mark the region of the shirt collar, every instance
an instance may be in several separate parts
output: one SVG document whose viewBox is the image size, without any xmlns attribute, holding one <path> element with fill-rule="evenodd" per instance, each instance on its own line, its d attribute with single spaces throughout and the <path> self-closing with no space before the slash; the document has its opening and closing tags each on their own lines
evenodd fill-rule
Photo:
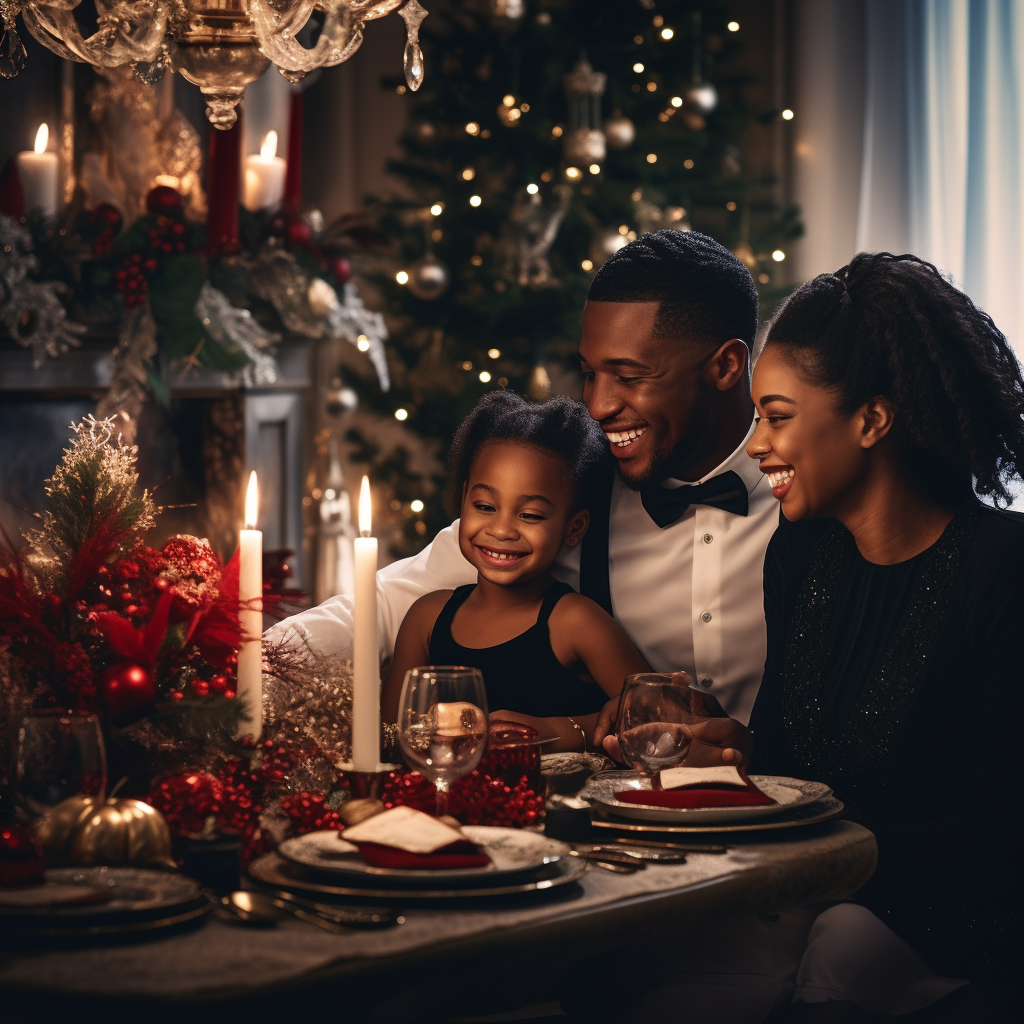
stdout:
<svg viewBox="0 0 1024 1024">
<path fill-rule="evenodd" d="M 749 457 L 746 452 L 746 447 L 756 427 L 756 419 L 752 419 L 746 435 L 734 451 L 720 464 L 697 481 L 684 481 L 673 478 L 667 478 L 661 483 L 664 488 L 673 489 L 686 485 L 700 484 L 727 471 L 734 471 L 742 478 L 749 495 L 763 480 L 765 475 L 760 472 L 758 461 Z"/>
</svg>

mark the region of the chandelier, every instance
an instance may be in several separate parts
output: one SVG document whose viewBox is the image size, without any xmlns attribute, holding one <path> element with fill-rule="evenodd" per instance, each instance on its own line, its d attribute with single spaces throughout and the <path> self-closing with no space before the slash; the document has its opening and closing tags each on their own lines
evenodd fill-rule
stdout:
<svg viewBox="0 0 1024 1024">
<path fill-rule="evenodd" d="M 408 30 L 403 64 L 409 89 L 417 91 L 423 79 L 423 61 L 418 39 L 419 26 L 427 12 L 417 0 L 95 0 L 97 29 L 85 39 L 73 12 L 82 0 L 0 0 L 0 76 L 12 78 L 25 66 L 27 55 L 14 23 L 18 12 L 32 36 L 62 58 L 106 69 L 130 63 L 140 79 L 151 84 L 167 70 L 176 71 L 199 88 L 206 99 L 208 121 L 218 129 L 229 129 L 237 119 L 237 108 L 246 86 L 262 76 L 272 63 L 293 84 L 314 69 L 336 65 L 350 58 L 362 43 L 365 22 L 381 18 L 398 8 Z M 311 47 L 299 40 L 316 37 Z"/>
</svg>

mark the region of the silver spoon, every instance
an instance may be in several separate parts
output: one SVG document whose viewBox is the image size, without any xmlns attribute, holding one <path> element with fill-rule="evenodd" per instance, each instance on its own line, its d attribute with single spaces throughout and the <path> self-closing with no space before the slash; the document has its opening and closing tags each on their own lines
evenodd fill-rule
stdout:
<svg viewBox="0 0 1024 1024">
<path fill-rule="evenodd" d="M 363 927 L 383 924 L 400 923 L 400 919 L 383 912 L 339 911 L 328 914 L 317 910 L 308 909 L 261 892 L 246 890 L 237 890 L 221 898 L 220 902 L 240 920 L 248 924 L 268 926 L 292 916 L 328 931 L 339 933 L 354 927 Z"/>
</svg>

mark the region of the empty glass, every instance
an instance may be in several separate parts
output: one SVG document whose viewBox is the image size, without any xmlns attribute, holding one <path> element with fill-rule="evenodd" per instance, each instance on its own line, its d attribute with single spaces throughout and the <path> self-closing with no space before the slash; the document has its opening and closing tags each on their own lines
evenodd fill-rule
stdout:
<svg viewBox="0 0 1024 1024">
<path fill-rule="evenodd" d="M 483 755 L 488 733 L 487 701 L 483 678 L 479 670 L 458 666 L 426 666 L 412 669 L 406 673 L 399 708 L 398 733 L 400 745 L 410 763 L 434 784 L 436 792 L 436 812 L 439 816 L 447 813 L 448 799 L 451 783 L 475 768 Z"/>
<path fill-rule="evenodd" d="M 620 699 L 617 733 L 622 758 L 632 769 L 652 775 L 663 769 L 677 766 L 683 762 L 689 750 L 690 735 L 685 726 L 697 717 L 691 712 L 691 690 L 681 673 L 674 682 L 671 674 L 641 673 L 627 677 Z"/>
<path fill-rule="evenodd" d="M 76 715 L 65 712 L 44 712 L 25 716 L 20 725 L 14 784 L 17 802 L 22 812 L 31 818 L 38 818 L 69 797 L 83 794 L 103 797 L 107 783 L 107 771 L 105 751 L 99 719 L 95 716 Z"/>
</svg>

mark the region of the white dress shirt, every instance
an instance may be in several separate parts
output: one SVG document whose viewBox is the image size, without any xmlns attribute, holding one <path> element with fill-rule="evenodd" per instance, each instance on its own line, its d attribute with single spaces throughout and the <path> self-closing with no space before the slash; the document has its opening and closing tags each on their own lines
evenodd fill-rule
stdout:
<svg viewBox="0 0 1024 1024">
<path fill-rule="evenodd" d="M 727 459 L 695 484 L 732 469 L 747 485 L 749 508 L 746 518 L 711 506 L 691 505 L 679 520 L 661 530 L 644 509 L 639 495 L 616 478 L 611 499 L 609 548 L 611 600 L 615 616 L 656 671 L 684 670 L 716 696 L 728 714 L 746 723 L 763 673 L 766 651 L 762 572 L 766 547 L 778 523 L 779 507 L 764 476 L 744 451 L 754 427 Z M 377 572 L 378 634 L 382 660 L 389 661 L 401 623 L 411 604 L 425 594 L 476 582 L 476 572 L 459 551 L 457 521 L 439 533 L 430 545 L 416 556 L 393 563 Z M 351 651 L 354 601 L 341 594 L 277 624 L 268 635 L 280 641 L 292 630 L 316 649 L 328 654 Z M 580 548 L 563 549 L 554 567 L 554 575 L 579 590 Z M 679 486 L 683 481 L 667 480 L 664 487 Z"/>
</svg>

